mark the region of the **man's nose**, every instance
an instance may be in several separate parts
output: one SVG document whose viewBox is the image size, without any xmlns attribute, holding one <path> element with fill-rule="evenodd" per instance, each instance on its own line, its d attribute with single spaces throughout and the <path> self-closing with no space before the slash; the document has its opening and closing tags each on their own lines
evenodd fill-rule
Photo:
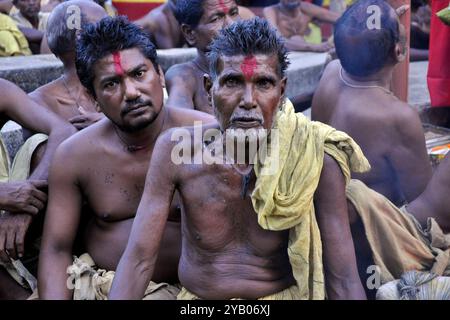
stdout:
<svg viewBox="0 0 450 320">
<path fill-rule="evenodd" d="M 242 95 L 240 106 L 242 108 L 248 109 L 252 109 L 257 107 L 256 102 L 254 95 L 253 85 L 251 84 L 247 84 Z"/>
<path fill-rule="evenodd" d="M 225 14 L 225 16 L 223 28 L 224 28 L 233 23 L 234 21 L 234 20 L 229 14 Z"/>
<path fill-rule="evenodd" d="M 135 84 L 131 79 L 127 79 L 125 78 L 124 80 L 125 100 L 128 101 L 137 99 L 141 94 L 139 90 Z"/>
</svg>

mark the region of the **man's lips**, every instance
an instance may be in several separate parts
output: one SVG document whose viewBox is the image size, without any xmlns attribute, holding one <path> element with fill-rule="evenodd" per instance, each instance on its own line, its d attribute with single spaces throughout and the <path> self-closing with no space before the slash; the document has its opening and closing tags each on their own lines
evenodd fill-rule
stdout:
<svg viewBox="0 0 450 320">
<path fill-rule="evenodd" d="M 237 118 L 234 118 L 231 122 L 234 126 L 246 128 L 262 126 L 262 122 L 260 119 L 254 118 L 248 118 L 241 117 Z"/>
<path fill-rule="evenodd" d="M 125 109 L 122 113 L 122 115 L 125 115 L 131 113 L 139 112 L 146 108 L 150 107 L 150 104 L 141 104 L 134 106 L 130 108 Z"/>
</svg>

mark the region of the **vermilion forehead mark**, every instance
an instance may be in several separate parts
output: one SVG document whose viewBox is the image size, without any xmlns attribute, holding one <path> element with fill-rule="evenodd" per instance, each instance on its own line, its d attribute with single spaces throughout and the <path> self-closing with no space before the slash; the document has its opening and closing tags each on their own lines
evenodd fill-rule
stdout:
<svg viewBox="0 0 450 320">
<path fill-rule="evenodd" d="M 254 74 L 255 71 L 257 67 L 257 63 L 256 58 L 252 55 L 247 55 L 241 65 L 241 69 L 244 75 L 244 76 L 247 80 L 251 78 Z"/>
<path fill-rule="evenodd" d="M 229 10 L 229 8 L 225 5 L 224 0 L 219 0 L 219 4 L 220 8 L 224 11 L 225 14 L 228 14 Z"/>
<path fill-rule="evenodd" d="M 121 63 L 121 59 L 120 54 L 119 52 L 115 52 L 111 55 L 113 55 L 114 66 L 116 74 L 119 75 L 123 75 L 124 73 Z"/>
</svg>

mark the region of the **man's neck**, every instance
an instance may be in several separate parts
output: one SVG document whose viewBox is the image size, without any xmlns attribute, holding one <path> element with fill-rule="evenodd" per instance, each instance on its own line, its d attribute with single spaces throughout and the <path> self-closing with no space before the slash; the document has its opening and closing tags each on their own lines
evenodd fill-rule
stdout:
<svg viewBox="0 0 450 320">
<path fill-rule="evenodd" d="M 384 67 L 383 69 L 372 75 L 366 77 L 362 77 L 351 75 L 344 70 L 343 69 L 344 77 L 350 80 L 352 84 L 358 85 L 371 86 L 377 86 L 387 89 L 385 90 L 390 90 L 390 88 L 393 72 L 393 67 Z"/>
<path fill-rule="evenodd" d="M 127 132 L 122 130 L 113 124 L 112 124 L 117 135 L 122 144 L 127 148 L 129 152 L 134 152 L 142 149 L 149 150 L 154 144 L 156 140 L 163 130 L 165 119 L 168 113 L 167 109 L 163 107 L 155 120 L 151 124 L 144 128 L 138 131 L 132 132 Z"/>
<path fill-rule="evenodd" d="M 33 27 L 37 29 L 39 26 L 39 18 L 38 14 L 37 14 L 33 16 L 29 16 L 21 12 L 20 12 L 24 18 L 28 20 L 33 26 Z"/>
<path fill-rule="evenodd" d="M 198 49 L 197 50 L 197 56 L 193 61 L 194 65 L 201 71 L 205 73 L 209 74 L 209 66 L 208 61 L 204 52 Z"/>
</svg>

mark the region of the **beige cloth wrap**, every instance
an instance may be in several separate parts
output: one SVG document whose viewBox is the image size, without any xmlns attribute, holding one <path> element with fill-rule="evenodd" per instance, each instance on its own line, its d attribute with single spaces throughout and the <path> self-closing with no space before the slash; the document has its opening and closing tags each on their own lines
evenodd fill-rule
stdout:
<svg viewBox="0 0 450 320">
<path fill-rule="evenodd" d="M 67 272 L 69 276 L 68 286 L 74 288 L 73 300 L 106 300 L 112 284 L 115 272 L 96 268 L 94 261 L 89 254 L 85 253 L 78 258 L 74 256 L 74 261 L 72 265 L 68 267 Z M 145 292 L 143 300 L 175 300 L 180 290 L 177 286 L 172 285 L 165 283 L 157 283 L 150 281 L 150 282 Z"/>
<path fill-rule="evenodd" d="M 11 167 L 7 149 L 2 139 L 0 137 L 0 183 L 15 181 L 22 181 L 28 179 L 32 156 L 37 147 L 49 138 L 44 134 L 35 134 L 25 141 L 17 153 Z M 37 279 L 28 271 L 20 260 L 12 260 L 12 258 L 10 263 L 6 264 L 0 261 L 0 266 L 3 266 L 12 277 L 22 286 L 33 291 L 37 288 Z"/>
<path fill-rule="evenodd" d="M 294 285 L 280 292 L 267 296 L 259 298 L 257 299 L 260 300 L 300 300 L 298 287 Z M 178 300 L 201 300 L 201 298 L 189 291 L 185 288 L 183 287 L 177 297 Z M 230 299 L 233 300 L 242 300 L 238 298 L 234 299 Z"/>
<path fill-rule="evenodd" d="M 379 268 L 382 286 L 377 293 L 377 299 L 427 299 L 450 298 L 450 248 L 450 234 L 444 234 L 434 218 L 428 218 L 426 230 L 424 229 L 412 215 L 408 213 L 405 207 L 399 209 L 385 197 L 369 188 L 359 180 L 352 180 L 347 187 L 347 197 L 355 207 L 363 223 L 366 235 L 371 249 L 374 262 Z"/>
<path fill-rule="evenodd" d="M 257 179 L 252 196 L 253 206 L 258 216 L 258 222 L 262 228 L 269 230 L 290 230 L 288 253 L 298 291 L 295 299 L 325 299 L 324 278 L 322 260 L 322 246 L 320 234 L 315 215 L 313 200 L 320 178 L 325 152 L 333 157 L 339 165 L 348 183 L 350 179 L 350 171 L 359 172 L 364 172 L 370 169 L 370 165 L 359 147 L 348 135 L 322 123 L 310 121 L 300 113 L 296 113 L 290 101 L 286 100 L 281 111 L 277 113 L 273 130 L 278 130 L 279 136 L 278 152 L 271 152 L 272 145 L 268 143 L 269 153 L 266 159 L 256 162 L 255 171 Z M 273 168 L 274 163 L 278 168 L 275 173 L 269 171 L 265 172 L 266 168 Z"/>
</svg>

